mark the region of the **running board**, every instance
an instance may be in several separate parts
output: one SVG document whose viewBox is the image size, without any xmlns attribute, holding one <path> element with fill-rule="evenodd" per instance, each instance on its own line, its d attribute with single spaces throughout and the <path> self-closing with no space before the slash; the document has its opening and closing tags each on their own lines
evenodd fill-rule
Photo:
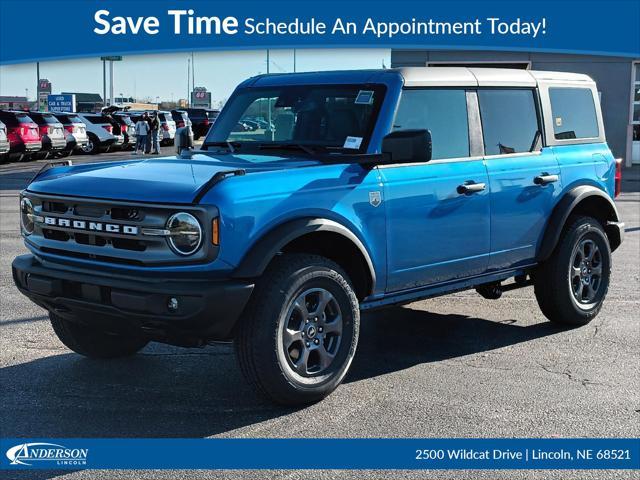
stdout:
<svg viewBox="0 0 640 480">
<path fill-rule="evenodd" d="M 360 306 L 360 310 L 370 310 L 393 305 L 400 305 L 470 289 L 486 284 L 496 284 L 512 277 L 527 275 L 527 270 L 534 265 L 530 265 L 521 268 L 471 277 L 459 280 L 441 283 L 407 291 L 387 295 L 381 298 L 374 298 L 364 301 Z M 530 285 L 530 280 L 525 283 L 517 283 L 509 284 L 503 287 L 503 290 L 511 290 Z"/>
</svg>

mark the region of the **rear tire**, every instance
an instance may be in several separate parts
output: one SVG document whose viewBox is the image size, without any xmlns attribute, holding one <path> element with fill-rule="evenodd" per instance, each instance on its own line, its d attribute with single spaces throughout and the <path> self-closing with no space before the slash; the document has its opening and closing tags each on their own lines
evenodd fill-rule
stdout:
<svg viewBox="0 0 640 480">
<path fill-rule="evenodd" d="M 99 143 L 98 138 L 93 135 L 89 135 L 88 138 L 88 142 L 84 145 L 81 147 L 81 151 L 85 154 L 89 154 L 94 155 L 98 153 L 99 153 Z"/>
<path fill-rule="evenodd" d="M 134 337 L 112 334 L 107 333 L 87 326 L 71 322 L 55 314 L 50 312 L 49 317 L 54 331 L 62 343 L 73 351 L 86 357 L 106 359 L 113 358 L 119 358 L 133 355 L 143 348 L 149 341 L 141 337 Z"/>
<path fill-rule="evenodd" d="M 336 389 L 347 374 L 356 350 L 359 331 L 359 308 L 358 301 L 346 273 L 334 262 L 321 256 L 304 254 L 286 254 L 276 258 L 259 281 L 240 321 L 235 343 L 242 372 L 255 389 L 276 403 L 287 405 L 301 405 L 319 401 Z"/>
<path fill-rule="evenodd" d="M 611 252 L 608 239 L 601 224 L 594 218 L 586 216 L 572 216 L 567 221 L 555 250 L 549 259 L 540 265 L 534 276 L 534 286 L 536 298 L 543 313 L 551 322 L 568 325 L 585 325 L 595 318 L 601 309 L 609 287 L 611 264 Z"/>
</svg>

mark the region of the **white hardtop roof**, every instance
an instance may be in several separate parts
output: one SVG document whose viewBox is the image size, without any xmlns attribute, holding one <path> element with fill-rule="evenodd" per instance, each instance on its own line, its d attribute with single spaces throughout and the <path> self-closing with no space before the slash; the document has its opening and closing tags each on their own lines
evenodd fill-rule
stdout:
<svg viewBox="0 0 640 480">
<path fill-rule="evenodd" d="M 527 70 L 521 69 L 461 67 L 404 67 L 395 69 L 401 74 L 407 87 L 430 86 L 460 86 L 465 87 L 490 86 L 536 87 L 540 81 L 586 84 L 595 82 L 588 76 L 583 74 L 560 72 Z"/>
</svg>

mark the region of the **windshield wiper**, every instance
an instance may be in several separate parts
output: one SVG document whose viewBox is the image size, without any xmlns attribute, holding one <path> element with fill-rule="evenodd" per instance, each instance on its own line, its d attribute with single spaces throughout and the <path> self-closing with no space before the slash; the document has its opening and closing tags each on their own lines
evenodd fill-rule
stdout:
<svg viewBox="0 0 640 480">
<path fill-rule="evenodd" d="M 226 141 L 219 141 L 215 142 L 208 142 L 202 145 L 205 147 L 211 146 L 226 147 L 227 147 L 230 152 L 234 153 L 236 149 L 240 148 L 242 144 L 240 142 Z"/>
<path fill-rule="evenodd" d="M 318 152 L 313 149 L 318 148 L 322 148 L 314 145 L 313 147 L 307 145 L 295 143 L 263 143 L 258 146 L 259 149 L 264 150 L 272 149 L 275 150 L 300 150 L 310 155 L 317 155 Z"/>
</svg>

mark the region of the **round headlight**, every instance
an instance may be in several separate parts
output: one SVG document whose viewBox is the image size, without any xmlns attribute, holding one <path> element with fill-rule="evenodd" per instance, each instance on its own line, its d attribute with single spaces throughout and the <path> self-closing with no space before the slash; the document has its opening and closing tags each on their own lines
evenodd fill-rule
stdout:
<svg viewBox="0 0 640 480">
<path fill-rule="evenodd" d="M 24 235 L 29 235 L 33 233 L 34 229 L 34 210 L 32 202 L 29 198 L 23 197 L 20 202 L 21 225 L 22 229 Z"/>
<path fill-rule="evenodd" d="M 185 212 L 181 212 L 173 215 L 168 219 L 166 227 L 169 231 L 168 241 L 172 249 L 177 253 L 181 255 L 190 255 L 196 252 L 202 243 L 202 229 L 197 219 L 191 214 Z"/>
</svg>

